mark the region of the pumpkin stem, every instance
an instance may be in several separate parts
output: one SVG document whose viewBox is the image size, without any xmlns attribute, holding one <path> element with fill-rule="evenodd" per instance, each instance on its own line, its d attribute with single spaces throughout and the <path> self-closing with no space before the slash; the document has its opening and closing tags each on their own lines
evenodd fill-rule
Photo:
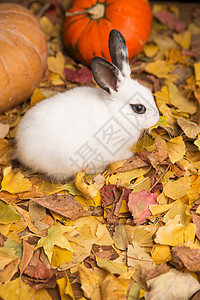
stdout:
<svg viewBox="0 0 200 300">
<path fill-rule="evenodd" d="M 97 20 L 101 18 L 105 15 L 105 5 L 102 3 L 98 3 L 96 4 L 90 8 L 83 11 L 68 12 L 67 11 L 65 15 L 68 17 L 77 15 L 88 14 L 91 19 L 93 20 Z"/>
<path fill-rule="evenodd" d="M 95 20 L 99 19 L 103 17 L 105 13 L 105 5 L 101 3 L 98 3 L 92 7 L 88 9 L 87 10 L 88 14 L 90 15 L 91 19 Z"/>
</svg>

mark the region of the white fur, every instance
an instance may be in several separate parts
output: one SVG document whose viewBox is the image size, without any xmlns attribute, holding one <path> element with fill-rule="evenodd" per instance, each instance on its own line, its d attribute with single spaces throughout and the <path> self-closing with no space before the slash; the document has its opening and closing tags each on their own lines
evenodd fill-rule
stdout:
<svg viewBox="0 0 200 300">
<path fill-rule="evenodd" d="M 138 139 L 142 130 L 154 125 L 159 120 L 159 114 L 150 91 L 145 87 L 130 78 L 130 76 L 125 77 L 120 74 L 120 83 L 117 91 L 112 90 L 108 93 L 102 89 L 86 87 L 75 88 L 67 92 L 58 94 L 37 104 L 26 113 L 19 125 L 16 136 L 16 157 L 26 166 L 30 168 L 35 172 L 40 172 L 46 174 L 53 180 L 59 181 L 66 180 L 72 177 L 81 169 L 88 167 L 87 172 L 92 173 L 102 172 L 111 161 L 116 161 L 129 158 L 134 154 L 129 149 Z M 134 104 L 139 103 L 145 105 L 146 109 L 146 114 L 136 114 L 130 107 L 130 103 Z"/>
</svg>

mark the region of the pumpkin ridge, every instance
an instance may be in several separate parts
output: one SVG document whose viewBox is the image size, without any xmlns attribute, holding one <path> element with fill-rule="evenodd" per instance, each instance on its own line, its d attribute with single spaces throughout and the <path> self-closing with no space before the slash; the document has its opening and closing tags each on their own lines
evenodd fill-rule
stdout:
<svg viewBox="0 0 200 300">
<path fill-rule="evenodd" d="M 27 38 L 25 36 L 24 37 L 22 33 L 16 32 L 12 32 L 11 30 L 7 29 L 1 27 L 0 30 L 5 31 L 11 33 L 11 35 L 15 35 L 20 38 L 24 40 L 29 47 L 31 46 L 35 52 L 36 54 L 39 58 L 41 64 L 43 67 L 43 61 L 42 57 L 39 52 L 39 51 L 35 45 L 31 43 L 31 41 Z"/>
<path fill-rule="evenodd" d="M 8 10 L 6 11 L 1 11 L 0 9 L 0 15 L 6 15 L 10 14 L 9 15 L 13 14 L 14 15 L 18 14 L 18 15 L 27 17 L 29 20 L 33 21 L 36 26 L 37 24 L 37 27 L 40 27 L 40 25 L 39 21 L 34 19 L 34 18 L 31 17 L 33 16 L 19 11 L 16 12 Z"/>
<path fill-rule="evenodd" d="M 8 78 L 9 85 L 9 89 L 7 90 L 12 91 L 13 90 L 12 87 L 11 81 L 12 83 L 10 76 L 9 71 L 5 62 L 3 58 L 0 56 L 0 59 L 6 72 L 6 74 Z M 10 92 L 10 96 L 9 99 L 12 99 L 12 96 Z"/>
<path fill-rule="evenodd" d="M 68 28 L 68 27 L 76 22 L 77 22 L 77 20 L 77 19 L 76 19 L 72 20 L 72 21 L 63 27 L 66 29 Z M 84 16 L 78 19 L 78 20 L 79 21 L 85 18 L 88 18 L 88 16 Z"/>
</svg>

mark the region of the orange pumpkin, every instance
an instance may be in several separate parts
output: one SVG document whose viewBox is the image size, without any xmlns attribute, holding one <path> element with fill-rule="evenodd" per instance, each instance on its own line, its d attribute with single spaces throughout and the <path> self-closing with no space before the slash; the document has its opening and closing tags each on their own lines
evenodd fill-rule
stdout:
<svg viewBox="0 0 200 300">
<path fill-rule="evenodd" d="M 64 25 L 64 42 L 67 49 L 71 56 L 77 60 L 85 64 L 90 65 L 91 61 L 94 56 L 100 56 L 109 60 L 110 57 L 107 44 L 109 33 L 112 29 L 118 29 L 123 35 L 126 41 L 129 53 L 129 59 L 138 54 L 141 50 L 143 45 L 147 40 L 150 34 L 152 17 L 151 9 L 147 0 L 97 0 L 74 0 L 71 8 L 66 14 L 66 19 Z"/>
<path fill-rule="evenodd" d="M 39 83 L 45 71 L 47 58 L 47 44 L 46 39 L 39 22 L 36 17 L 23 7 L 15 4 L 3 3 L 5 4 L 0 4 L 0 91 L 0 113 L 14 106 L 30 97 L 30 96 Z"/>
</svg>

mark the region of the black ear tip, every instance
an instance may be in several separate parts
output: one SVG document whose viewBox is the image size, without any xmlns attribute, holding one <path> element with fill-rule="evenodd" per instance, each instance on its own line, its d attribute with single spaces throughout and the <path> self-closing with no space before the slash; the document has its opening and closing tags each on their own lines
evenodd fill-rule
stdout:
<svg viewBox="0 0 200 300">
<path fill-rule="evenodd" d="M 112 29 L 109 34 L 109 38 L 113 36 L 118 36 L 123 37 L 123 36 L 120 31 L 116 29 Z"/>
</svg>

